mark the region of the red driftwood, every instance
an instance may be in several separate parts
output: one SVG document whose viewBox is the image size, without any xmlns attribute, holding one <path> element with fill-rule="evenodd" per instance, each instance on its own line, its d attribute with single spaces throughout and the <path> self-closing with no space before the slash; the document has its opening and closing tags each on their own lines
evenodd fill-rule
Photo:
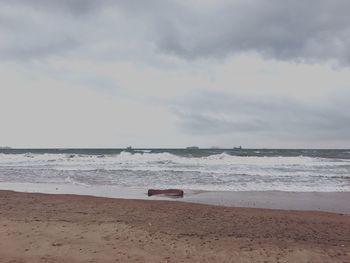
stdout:
<svg viewBox="0 0 350 263">
<path fill-rule="evenodd" d="M 148 196 L 157 195 L 164 195 L 178 197 L 183 197 L 184 193 L 184 191 L 179 189 L 163 189 L 165 190 L 157 189 L 149 189 L 148 192 Z"/>
</svg>

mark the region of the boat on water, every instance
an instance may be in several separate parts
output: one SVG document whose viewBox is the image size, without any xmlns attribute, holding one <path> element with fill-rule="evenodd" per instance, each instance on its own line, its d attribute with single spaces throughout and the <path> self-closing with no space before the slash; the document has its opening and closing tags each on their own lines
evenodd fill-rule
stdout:
<svg viewBox="0 0 350 263">
<path fill-rule="evenodd" d="M 197 150 L 200 148 L 196 146 L 189 146 L 191 147 L 186 147 L 186 150 Z"/>
<path fill-rule="evenodd" d="M 240 147 L 233 147 L 233 150 L 241 150 L 242 148 L 242 146 L 238 146 Z"/>
</svg>

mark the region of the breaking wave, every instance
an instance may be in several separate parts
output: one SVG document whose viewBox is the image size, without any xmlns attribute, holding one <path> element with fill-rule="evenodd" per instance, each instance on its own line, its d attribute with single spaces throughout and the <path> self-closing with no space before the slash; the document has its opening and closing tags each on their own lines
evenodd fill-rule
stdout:
<svg viewBox="0 0 350 263">
<path fill-rule="evenodd" d="M 51 183 L 88 185 L 117 185 L 131 187 L 181 187 L 187 189 L 212 190 L 263 190 L 300 191 L 350 191 L 350 159 L 329 158 L 301 156 L 239 156 L 222 153 L 196 157 L 190 156 L 181 156 L 167 152 L 153 153 L 148 150 L 141 150 L 133 153 L 125 151 L 115 154 L 39 153 L 8 154 L 0 153 L 0 181 L 7 182 Z"/>
</svg>

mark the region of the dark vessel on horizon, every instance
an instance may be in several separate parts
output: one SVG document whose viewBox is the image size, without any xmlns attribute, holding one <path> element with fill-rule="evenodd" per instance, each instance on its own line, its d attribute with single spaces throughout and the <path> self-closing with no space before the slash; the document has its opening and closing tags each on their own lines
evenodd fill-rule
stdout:
<svg viewBox="0 0 350 263">
<path fill-rule="evenodd" d="M 189 146 L 191 147 L 186 147 L 186 150 L 199 150 L 199 147 L 195 146 Z"/>
</svg>

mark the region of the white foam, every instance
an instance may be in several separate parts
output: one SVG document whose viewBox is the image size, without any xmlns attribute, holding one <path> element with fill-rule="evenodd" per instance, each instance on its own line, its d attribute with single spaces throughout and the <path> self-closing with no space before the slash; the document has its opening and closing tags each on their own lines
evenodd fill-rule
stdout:
<svg viewBox="0 0 350 263">
<path fill-rule="evenodd" d="M 121 154 L 107 155 L 51 154 L 0 154 L 0 181 L 11 182 L 57 183 L 83 185 L 109 185 L 136 186 L 140 187 L 147 186 L 178 186 L 182 188 L 191 188 L 201 190 L 235 190 L 239 191 L 252 190 L 312 191 L 350 191 L 350 159 L 331 159 L 305 156 L 289 157 L 232 156 L 225 153 L 202 157 L 189 157 L 179 156 L 165 152 L 161 153 L 139 152 L 135 153 L 121 152 Z"/>
</svg>

